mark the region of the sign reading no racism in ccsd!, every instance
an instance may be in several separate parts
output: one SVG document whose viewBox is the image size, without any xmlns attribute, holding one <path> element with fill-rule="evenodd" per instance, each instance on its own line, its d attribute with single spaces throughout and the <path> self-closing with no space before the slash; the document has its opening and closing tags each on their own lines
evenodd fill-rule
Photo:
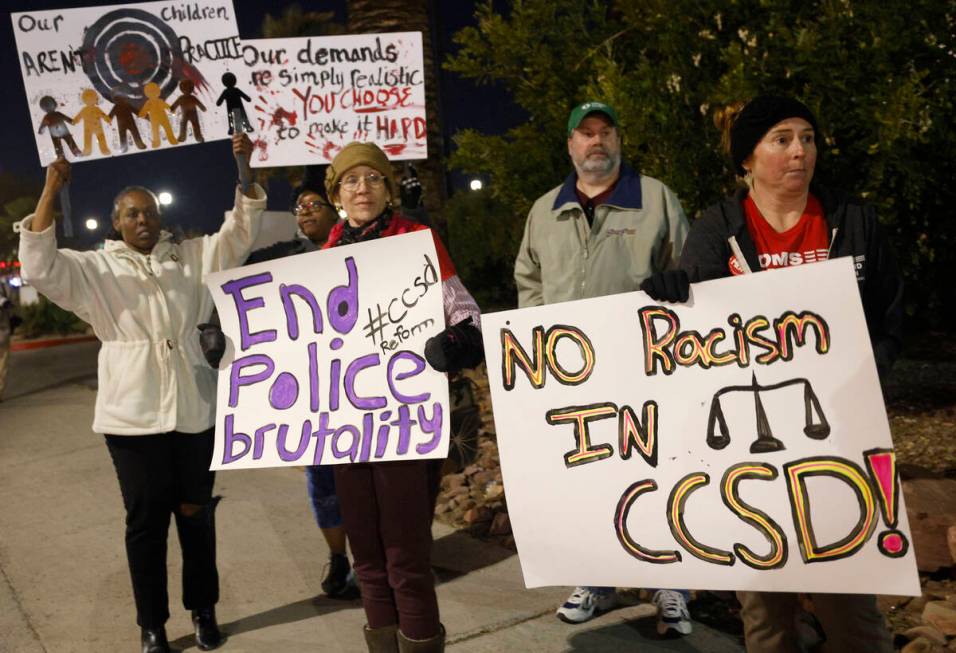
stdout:
<svg viewBox="0 0 956 653">
<path fill-rule="evenodd" d="M 526 585 L 685 587 L 707 589 L 919 594 L 920 588 L 889 428 L 851 262 L 847 259 L 697 284 L 688 304 L 661 305 L 639 292 L 485 315 L 482 323 L 502 469 L 514 532 Z"/>
<path fill-rule="evenodd" d="M 432 369 L 423 358 L 425 340 L 444 329 L 441 277 L 431 231 L 421 231 L 252 265 L 210 275 L 206 281 L 215 300 L 227 342 L 218 380 L 216 440 L 212 469 L 223 469 L 386 461 L 419 458 L 445 458 L 449 440 L 448 386 L 446 376 Z"/>
<path fill-rule="evenodd" d="M 204 0 L 200 2 L 164 1 L 11 14 L 18 55 L 41 164 L 46 166 L 61 154 L 76 162 L 227 138 L 228 122 L 225 106 L 215 106 L 224 89 L 221 79 L 224 72 L 238 72 L 242 48 L 231 0 Z"/>
</svg>

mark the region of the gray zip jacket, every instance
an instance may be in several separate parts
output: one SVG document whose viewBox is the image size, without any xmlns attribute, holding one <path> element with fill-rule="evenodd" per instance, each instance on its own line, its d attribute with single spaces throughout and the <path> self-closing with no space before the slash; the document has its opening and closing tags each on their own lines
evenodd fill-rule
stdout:
<svg viewBox="0 0 956 653">
<path fill-rule="evenodd" d="M 677 196 L 663 183 L 653 178 L 641 175 L 626 165 L 622 165 L 619 180 L 606 203 L 596 207 L 593 224 L 590 228 L 575 192 L 576 173 L 572 173 L 563 183 L 538 199 L 529 213 L 515 265 L 515 275 L 519 308 L 639 290 L 640 282 L 655 272 L 676 267 L 689 229 L 688 223 Z"/>
</svg>

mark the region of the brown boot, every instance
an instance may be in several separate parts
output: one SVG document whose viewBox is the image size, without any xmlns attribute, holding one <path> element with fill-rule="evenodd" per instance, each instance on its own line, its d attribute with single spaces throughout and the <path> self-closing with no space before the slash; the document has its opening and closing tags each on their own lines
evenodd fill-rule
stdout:
<svg viewBox="0 0 956 653">
<path fill-rule="evenodd" d="M 440 633 L 426 640 L 416 640 L 407 638 L 399 630 L 397 634 L 398 642 L 398 649 L 399 653 L 442 653 L 444 650 L 446 632 L 443 626 L 439 625 Z"/>
<path fill-rule="evenodd" d="M 398 629 L 397 624 L 387 626 L 373 629 L 368 627 L 368 625 L 364 626 L 364 634 L 369 653 L 399 653 L 399 648 L 396 636 Z"/>
</svg>

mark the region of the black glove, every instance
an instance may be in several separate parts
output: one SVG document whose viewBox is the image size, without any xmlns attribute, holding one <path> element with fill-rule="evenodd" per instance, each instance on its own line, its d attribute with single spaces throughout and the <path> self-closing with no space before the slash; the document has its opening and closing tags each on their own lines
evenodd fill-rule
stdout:
<svg viewBox="0 0 956 653">
<path fill-rule="evenodd" d="M 408 174 L 399 182 L 401 204 L 403 208 L 410 209 L 416 209 L 421 205 L 423 190 L 421 183 L 413 166 L 409 166 Z"/>
<path fill-rule="evenodd" d="M 205 323 L 197 326 L 200 332 L 199 341 L 202 352 L 209 365 L 214 368 L 218 369 L 221 360 L 224 354 L 226 345 L 224 334 L 219 325 L 210 323 Z"/>
<path fill-rule="evenodd" d="M 442 372 L 456 372 L 462 369 L 474 367 L 481 363 L 484 358 L 484 353 L 481 332 L 472 323 L 471 316 L 444 330 L 426 342 L 424 353 L 427 361 L 435 370 Z"/>
<path fill-rule="evenodd" d="M 641 284 L 640 289 L 657 301 L 678 302 L 686 302 L 689 297 L 690 282 L 687 273 L 681 269 L 658 272 L 645 279 Z"/>
</svg>

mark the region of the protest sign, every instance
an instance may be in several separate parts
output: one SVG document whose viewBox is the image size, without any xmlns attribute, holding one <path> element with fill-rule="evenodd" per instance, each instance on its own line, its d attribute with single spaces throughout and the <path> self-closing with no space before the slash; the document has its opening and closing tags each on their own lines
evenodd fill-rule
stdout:
<svg viewBox="0 0 956 653">
<path fill-rule="evenodd" d="M 209 0 L 189 3 L 178 0 L 11 14 L 19 59 L 41 165 L 46 166 L 61 154 L 72 160 L 88 160 L 171 147 L 175 145 L 228 138 L 228 115 L 215 105 L 223 90 L 222 76 L 237 65 L 241 47 L 231 0 Z"/>
<path fill-rule="evenodd" d="M 447 377 L 428 366 L 422 354 L 426 340 L 444 329 L 441 276 L 432 233 L 426 230 L 242 267 L 209 275 L 206 282 L 214 298 L 228 345 L 220 367 L 217 394 L 216 440 L 212 469 L 225 469 L 361 462 L 446 457 L 449 439 Z"/>
<path fill-rule="evenodd" d="M 427 159 L 425 96 L 421 32 L 373 34 L 252 40 L 243 41 L 243 71 L 239 82 L 254 90 L 252 116 L 257 135 L 257 155 L 253 157 L 252 166 L 287 166 L 330 161 L 343 146 L 353 141 L 373 142 L 380 146 L 392 160 Z"/>
<path fill-rule="evenodd" d="M 693 285 L 689 303 L 663 305 L 638 292 L 485 315 L 483 331 L 501 462 L 511 521 L 527 586 L 574 585 L 902 594 L 919 595 L 920 588 L 887 419 L 850 258 Z"/>
</svg>

